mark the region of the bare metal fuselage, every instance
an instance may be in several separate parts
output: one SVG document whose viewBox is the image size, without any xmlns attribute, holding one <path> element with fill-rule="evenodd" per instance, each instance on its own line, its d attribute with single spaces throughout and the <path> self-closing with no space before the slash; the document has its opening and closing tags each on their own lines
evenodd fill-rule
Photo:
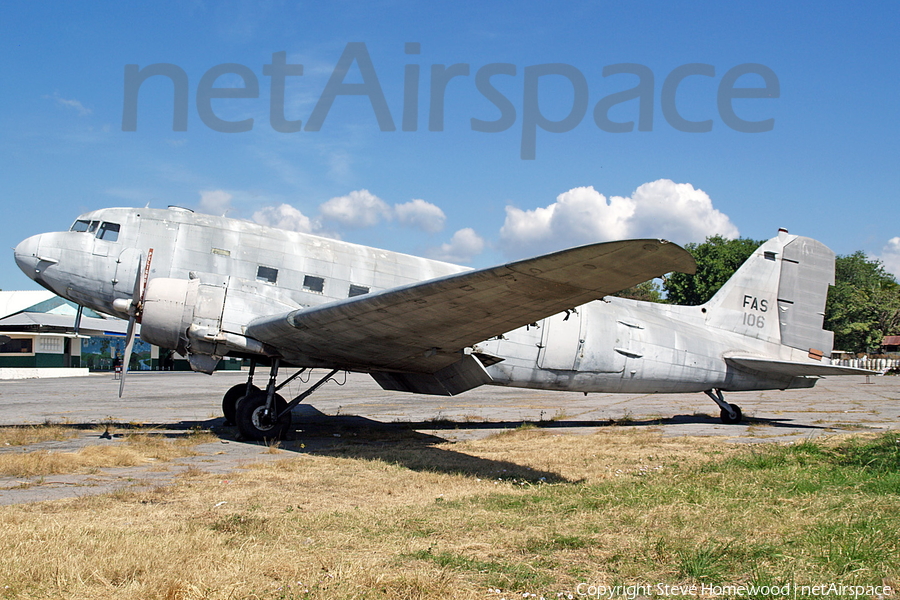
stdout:
<svg viewBox="0 0 900 600">
<path fill-rule="evenodd" d="M 22 270 L 49 290 L 92 309 L 128 318 L 114 304 L 115 300 L 132 298 L 134 283 L 152 248 L 149 278 L 195 280 L 221 288 L 226 297 L 220 325 L 222 331 L 241 337 L 254 319 L 465 271 L 459 266 L 320 237 L 179 210 L 131 209 L 103 209 L 80 216 L 79 221 L 94 224 L 93 229 L 42 234 L 23 241 L 16 249 L 16 259 Z M 501 360 L 486 367 L 494 384 L 570 391 L 653 393 L 810 387 L 815 378 L 737 369 L 725 359 L 731 355 L 757 355 L 785 361 L 806 360 L 806 351 L 784 345 L 768 329 L 777 326 L 776 291 L 763 289 L 736 293 L 732 306 L 721 302 L 714 307 L 682 307 L 611 298 L 595 301 L 477 344 L 472 351 Z M 299 366 L 329 366 L 314 356 L 285 354 L 284 359 Z M 96 233 L 105 222 L 119 225 L 115 236 L 101 237 Z"/>
</svg>

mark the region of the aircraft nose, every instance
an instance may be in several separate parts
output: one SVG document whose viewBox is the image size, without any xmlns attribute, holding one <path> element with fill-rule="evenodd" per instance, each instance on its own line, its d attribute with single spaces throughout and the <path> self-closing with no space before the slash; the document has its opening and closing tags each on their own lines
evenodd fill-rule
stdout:
<svg viewBox="0 0 900 600">
<path fill-rule="evenodd" d="M 41 239 L 42 235 L 35 235 L 24 240 L 17 245 L 14 250 L 14 254 L 16 263 L 25 274 L 32 279 L 35 279 L 37 273 L 37 265 L 40 260 L 38 257 Z"/>
</svg>

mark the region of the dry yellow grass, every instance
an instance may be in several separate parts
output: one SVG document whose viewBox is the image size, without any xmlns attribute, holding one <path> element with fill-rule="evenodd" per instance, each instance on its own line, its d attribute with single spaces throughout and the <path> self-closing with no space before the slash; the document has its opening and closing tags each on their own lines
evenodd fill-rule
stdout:
<svg viewBox="0 0 900 600">
<path fill-rule="evenodd" d="M 73 452 L 62 452 L 43 450 L 27 452 L 0 452 L 0 475 L 11 477 L 32 477 L 59 474 L 85 472 L 101 468 L 134 466 L 157 460 L 166 461 L 176 458 L 195 455 L 194 446 L 218 439 L 208 432 L 191 433 L 171 439 L 155 433 L 136 433 L 128 434 L 121 440 L 112 440 L 101 445 L 92 445 Z M 31 443 L 36 441 L 33 435 Z M 56 437 L 49 439 L 61 439 Z"/>
<path fill-rule="evenodd" d="M 521 555 L 522 548 L 548 539 L 548 524 L 556 536 L 570 535 L 562 523 L 550 524 L 539 518 L 506 522 L 488 507 L 466 501 L 499 493 L 527 496 L 542 476 L 561 481 L 596 482 L 677 463 L 706 461 L 711 451 L 730 451 L 721 441 L 709 439 L 664 439 L 654 434 L 611 430 L 588 436 L 561 436 L 535 429 L 517 431 L 484 440 L 424 447 L 414 442 L 393 444 L 387 449 L 364 445 L 344 448 L 339 455 L 301 455 L 248 467 L 225 477 L 201 474 L 196 470 L 169 487 L 29 505 L 0 508 L 0 581 L 9 586 L 7 598 L 209 599 L 242 598 L 487 598 L 486 586 L 450 565 L 415 558 L 438 552 L 479 561 L 505 563 Z M 573 565 L 590 564 L 603 553 L 589 548 L 564 559 Z M 558 569 L 560 583 L 572 580 L 563 560 Z"/>
<path fill-rule="evenodd" d="M 223 477 L 192 469 L 171 486 L 35 504 L 0 508 L 0 589 L 0 597 L 139 600 L 384 598 L 500 598 L 489 589 L 538 593 L 550 598 L 584 580 L 599 584 L 657 581 L 674 584 L 711 579 L 729 567 L 727 583 L 745 583 L 762 573 L 780 573 L 784 562 L 793 573 L 849 573 L 848 577 L 884 577 L 869 557 L 896 555 L 898 497 L 865 494 L 852 488 L 840 494 L 795 493 L 790 470 L 774 473 L 762 469 L 720 468 L 725 457 L 754 457 L 754 449 L 713 438 L 664 438 L 652 432 L 613 428 L 589 435 L 562 435 L 530 427 L 467 443 L 428 445 L 412 439 L 383 443 L 348 443 L 335 450 L 310 455 L 283 453 L 285 458 L 253 465 Z M 846 560 L 837 567 L 822 572 L 824 563 Z"/>
<path fill-rule="evenodd" d="M 7 446 L 19 446 L 48 441 L 59 441 L 71 438 L 77 435 L 77 430 L 67 426 L 48 422 L 40 425 L 0 426 L 0 447 Z"/>
</svg>

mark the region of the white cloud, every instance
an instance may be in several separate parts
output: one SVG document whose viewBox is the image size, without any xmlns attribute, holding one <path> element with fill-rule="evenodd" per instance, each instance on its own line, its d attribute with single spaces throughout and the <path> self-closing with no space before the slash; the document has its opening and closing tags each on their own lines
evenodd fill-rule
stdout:
<svg viewBox="0 0 900 600">
<path fill-rule="evenodd" d="M 382 200 L 367 190 L 351 191 L 348 195 L 333 198 L 320 205 L 320 210 L 322 217 L 348 227 L 358 228 L 374 226 L 383 220 L 390 220 L 392 215 L 391 208 Z"/>
<path fill-rule="evenodd" d="M 445 243 L 440 246 L 429 251 L 428 254 L 431 258 L 448 262 L 457 263 L 466 263 L 470 261 L 484 250 L 485 244 L 484 240 L 471 228 L 465 228 L 455 232 L 449 243 Z"/>
<path fill-rule="evenodd" d="M 630 197 L 615 196 L 608 198 L 591 187 L 574 188 L 558 196 L 555 203 L 531 210 L 522 210 L 512 206 L 506 208 L 507 215 L 500 233 L 501 247 L 508 256 L 516 257 L 528 256 L 581 244 L 632 238 L 657 237 L 680 243 L 704 240 L 708 235 L 719 234 L 732 239 L 739 235 L 738 229 L 725 214 L 715 209 L 708 195 L 690 184 L 678 184 L 666 178 L 640 185 Z"/>
<path fill-rule="evenodd" d="M 92 110 L 83 106 L 81 102 L 75 99 L 67 99 L 60 96 L 58 92 L 54 92 L 53 96 L 42 96 L 45 98 L 51 98 L 55 100 L 58 105 L 76 110 L 80 116 L 86 116 L 92 114 Z"/>
<path fill-rule="evenodd" d="M 312 233 L 317 231 L 319 227 L 317 223 L 292 206 L 284 203 L 278 206 L 267 206 L 255 212 L 252 217 L 255 222 L 263 225 L 304 233 Z"/>
<path fill-rule="evenodd" d="M 885 269 L 900 280 L 900 237 L 894 237 L 883 247 L 881 255 L 878 258 L 883 262 Z"/>
<path fill-rule="evenodd" d="M 437 206 L 421 199 L 414 199 L 409 202 L 395 205 L 394 210 L 397 219 L 401 224 L 420 229 L 429 233 L 436 233 L 442 230 L 445 223 L 446 217 L 443 211 Z"/>
<path fill-rule="evenodd" d="M 632 196 L 636 208 L 631 235 L 637 237 L 660 237 L 679 243 L 700 242 L 710 235 L 719 234 L 727 238 L 738 238 L 739 230 L 726 215 L 713 207 L 712 201 L 706 193 L 687 183 L 677 184 L 666 178 L 639 186 Z"/>
<path fill-rule="evenodd" d="M 219 216 L 223 216 L 232 209 L 231 202 L 233 195 L 223 190 L 209 190 L 200 192 L 201 199 L 198 208 L 199 212 Z"/>
</svg>

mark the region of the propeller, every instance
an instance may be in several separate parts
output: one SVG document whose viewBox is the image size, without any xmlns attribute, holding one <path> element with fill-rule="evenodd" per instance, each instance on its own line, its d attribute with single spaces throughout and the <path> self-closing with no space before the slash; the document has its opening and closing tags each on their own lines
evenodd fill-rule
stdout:
<svg viewBox="0 0 900 600">
<path fill-rule="evenodd" d="M 142 272 L 141 267 L 143 262 L 140 256 L 138 260 L 138 266 L 131 300 L 126 301 L 116 300 L 114 306 L 125 311 L 129 316 L 126 338 L 119 389 L 119 398 L 123 396 L 125 380 L 133 348 L 136 327 L 136 323 L 140 323 L 144 304 L 147 280 L 148 280 L 153 253 L 152 247 L 148 252 L 147 259 Z"/>
</svg>

